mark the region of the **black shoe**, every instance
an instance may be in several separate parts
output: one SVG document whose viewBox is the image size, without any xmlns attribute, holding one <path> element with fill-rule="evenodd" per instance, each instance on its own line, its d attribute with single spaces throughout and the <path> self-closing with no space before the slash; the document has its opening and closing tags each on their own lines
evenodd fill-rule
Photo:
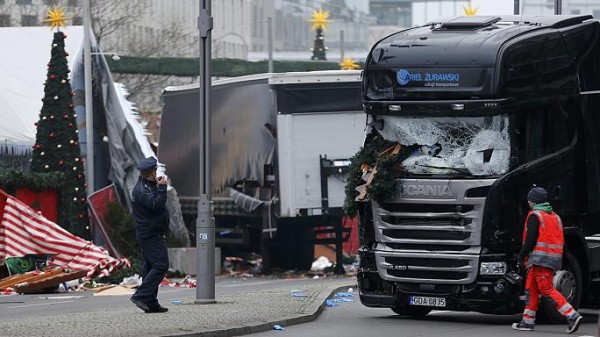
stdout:
<svg viewBox="0 0 600 337">
<path fill-rule="evenodd" d="M 571 320 L 568 320 L 568 326 L 567 333 L 569 333 L 569 334 L 577 331 L 580 325 L 583 318 L 581 315 L 580 315 L 575 318 Z"/>
<path fill-rule="evenodd" d="M 129 299 L 140 309 L 147 313 L 148 313 L 150 309 L 148 305 L 145 303 L 139 300 L 135 299 L 132 297 Z"/>
<path fill-rule="evenodd" d="M 168 308 L 163 307 L 159 305 L 155 306 L 153 306 L 149 307 L 149 310 L 145 312 L 147 313 L 163 313 L 168 311 Z"/>
<path fill-rule="evenodd" d="M 522 321 L 518 323 L 513 323 L 512 326 L 513 329 L 521 331 L 534 331 L 534 324 L 532 324 L 526 323 Z"/>
</svg>

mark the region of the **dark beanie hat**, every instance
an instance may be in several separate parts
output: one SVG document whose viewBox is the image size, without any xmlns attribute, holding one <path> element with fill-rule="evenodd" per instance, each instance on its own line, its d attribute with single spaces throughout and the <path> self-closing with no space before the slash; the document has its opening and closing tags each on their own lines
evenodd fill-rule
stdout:
<svg viewBox="0 0 600 337">
<path fill-rule="evenodd" d="M 544 188 L 540 187 L 532 187 L 527 196 L 527 199 L 532 202 L 536 204 L 542 203 L 547 201 L 547 197 L 548 193 Z"/>
</svg>

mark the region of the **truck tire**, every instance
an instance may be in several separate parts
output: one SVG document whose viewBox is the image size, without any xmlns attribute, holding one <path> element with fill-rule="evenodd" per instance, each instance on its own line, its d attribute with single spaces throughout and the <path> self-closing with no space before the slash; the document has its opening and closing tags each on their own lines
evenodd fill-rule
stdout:
<svg viewBox="0 0 600 337">
<path fill-rule="evenodd" d="M 554 272 L 553 286 L 564 295 L 568 302 L 576 309 L 579 307 L 582 294 L 582 276 L 581 269 L 577 260 L 574 255 L 567 251 L 563 260 L 563 268 Z M 542 320 L 549 323 L 556 324 L 564 324 L 565 318 L 556 310 L 554 302 L 549 298 L 543 297 L 541 303 L 541 310 L 539 311 L 542 315 Z"/>
<path fill-rule="evenodd" d="M 406 315 L 416 317 L 422 317 L 428 314 L 428 313 L 432 311 L 433 310 L 428 308 L 422 307 L 413 307 L 399 306 L 395 306 L 397 307 L 392 307 L 391 310 L 398 315 Z"/>
</svg>

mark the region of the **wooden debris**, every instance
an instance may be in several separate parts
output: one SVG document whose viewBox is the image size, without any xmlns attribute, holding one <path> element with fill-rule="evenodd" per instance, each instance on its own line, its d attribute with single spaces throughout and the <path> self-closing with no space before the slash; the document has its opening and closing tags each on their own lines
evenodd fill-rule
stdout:
<svg viewBox="0 0 600 337">
<path fill-rule="evenodd" d="M 70 270 L 59 267 L 49 267 L 42 270 L 37 270 L 21 274 L 11 276 L 0 280 L 0 291 L 9 288 L 14 289 L 17 293 L 26 294 L 44 292 L 44 291 L 58 287 L 61 283 L 87 276 L 87 270 Z"/>
</svg>

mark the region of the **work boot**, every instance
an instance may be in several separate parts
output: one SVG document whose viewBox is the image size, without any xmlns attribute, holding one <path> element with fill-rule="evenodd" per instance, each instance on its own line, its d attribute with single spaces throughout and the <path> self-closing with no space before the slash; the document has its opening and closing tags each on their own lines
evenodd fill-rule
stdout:
<svg viewBox="0 0 600 337">
<path fill-rule="evenodd" d="M 513 322 L 512 327 L 514 330 L 525 331 L 534 331 L 534 324 L 525 323 L 524 321 L 520 321 L 519 323 L 514 323 Z"/>
<path fill-rule="evenodd" d="M 159 304 L 155 306 L 150 306 L 148 311 L 145 312 L 147 313 L 163 313 L 168 311 L 168 308 L 163 307 Z"/>
<path fill-rule="evenodd" d="M 571 334 L 572 333 L 577 331 L 580 325 L 583 318 L 581 315 L 577 314 L 577 316 L 572 319 L 567 319 L 568 325 L 567 333 Z"/>
</svg>

